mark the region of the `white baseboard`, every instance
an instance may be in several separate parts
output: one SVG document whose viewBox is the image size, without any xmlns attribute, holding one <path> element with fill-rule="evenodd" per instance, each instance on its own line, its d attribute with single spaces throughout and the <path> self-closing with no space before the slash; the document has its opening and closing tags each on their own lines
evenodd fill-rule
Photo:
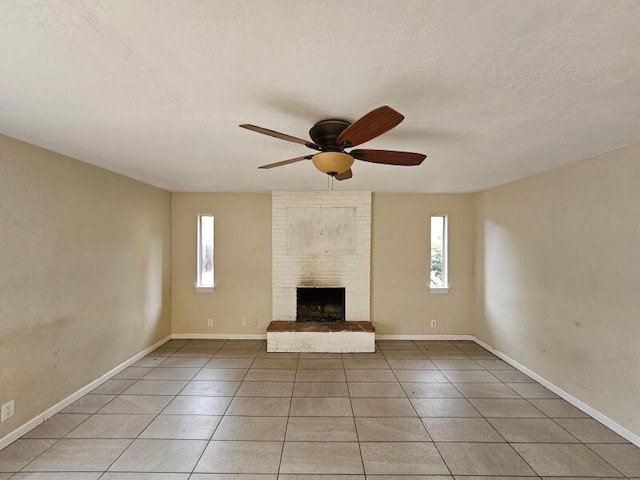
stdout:
<svg viewBox="0 0 640 480">
<path fill-rule="evenodd" d="M 640 448 L 640 437 L 600 412 L 591 407 L 562 389 L 500 351 L 495 349 L 480 339 L 473 337 L 475 342 L 526 375 L 533 379 L 553 392 L 574 406 L 595 419 L 621 436 Z"/>
<path fill-rule="evenodd" d="M 475 337 L 471 335 L 411 335 L 403 334 L 405 335 L 383 334 L 376 334 L 376 340 L 399 340 L 422 341 L 438 340 L 449 341 L 453 340 L 456 341 L 474 341 Z"/>
<path fill-rule="evenodd" d="M 119 365 L 51 407 L 42 413 L 38 415 L 0 439 L 0 451 L 6 447 L 77 400 L 83 396 L 96 388 L 134 363 L 171 339 L 171 335 L 169 335 Z"/>
<path fill-rule="evenodd" d="M 266 333 L 254 334 L 233 334 L 217 333 L 207 334 L 197 333 L 193 334 L 183 333 L 175 333 L 171 335 L 171 339 L 213 339 L 236 340 L 264 340 L 267 338 Z"/>
</svg>

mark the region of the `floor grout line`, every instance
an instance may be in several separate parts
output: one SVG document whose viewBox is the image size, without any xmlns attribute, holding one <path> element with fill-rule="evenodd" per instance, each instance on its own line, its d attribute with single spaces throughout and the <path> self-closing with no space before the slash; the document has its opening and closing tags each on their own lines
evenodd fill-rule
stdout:
<svg viewBox="0 0 640 480">
<path fill-rule="evenodd" d="M 231 415 L 229 411 L 235 399 L 250 398 L 285 398 L 289 401 L 287 414 L 280 416 L 276 415 L 272 417 L 285 418 L 284 438 L 281 441 L 280 455 L 276 477 L 283 475 L 281 471 L 286 443 L 315 443 L 308 440 L 287 440 L 294 401 L 299 398 L 320 398 L 349 399 L 350 416 L 339 418 L 350 418 L 355 432 L 363 478 L 366 474 L 361 440 L 356 421 L 359 418 L 395 418 L 376 415 L 356 415 L 353 404 L 355 399 L 399 400 L 404 399 L 408 402 L 415 416 L 401 416 L 396 418 L 418 419 L 429 436 L 431 441 L 426 442 L 434 445 L 438 454 L 451 475 L 451 469 L 438 446 L 439 444 L 508 445 L 513 452 L 530 468 L 535 471 L 532 466 L 514 446 L 522 444 L 535 445 L 581 446 L 586 448 L 591 454 L 625 478 L 621 471 L 590 447 L 597 444 L 616 445 L 629 445 L 629 442 L 585 442 L 581 441 L 561 424 L 557 420 L 564 418 L 579 420 L 593 419 L 589 416 L 573 417 L 569 415 L 565 417 L 553 416 L 539 409 L 533 401 L 538 400 L 563 400 L 557 397 L 552 398 L 524 396 L 525 392 L 531 395 L 531 391 L 524 390 L 522 395 L 509 384 L 528 385 L 541 385 L 534 381 L 521 381 L 503 380 L 509 376 L 496 376 L 494 381 L 485 382 L 479 381 L 455 381 L 456 376 L 452 372 L 469 372 L 464 375 L 458 375 L 458 378 L 484 378 L 481 373 L 475 375 L 471 372 L 486 372 L 493 376 L 495 372 L 507 371 L 511 369 L 489 369 L 493 364 L 481 362 L 485 360 L 500 360 L 493 355 L 484 356 L 480 352 L 487 351 L 483 349 L 470 349 L 466 350 L 458 347 L 455 342 L 448 342 L 457 352 L 452 349 L 446 349 L 429 351 L 427 342 L 406 341 L 407 344 L 412 344 L 414 348 L 409 349 L 397 348 L 387 348 L 396 346 L 393 342 L 385 346 L 385 342 L 376 342 L 376 349 L 381 355 L 371 357 L 361 358 L 343 355 L 327 357 L 314 355 L 307 357 L 302 357 L 299 353 L 295 358 L 295 368 L 259 368 L 254 365 L 260 360 L 269 359 L 268 353 L 264 350 L 265 340 L 253 340 L 245 342 L 260 342 L 257 351 L 253 347 L 224 349 L 225 345 L 243 341 L 226 340 L 215 349 L 207 349 L 196 347 L 190 349 L 185 347 L 193 341 L 186 340 L 181 346 L 175 349 L 159 348 L 160 350 L 173 352 L 167 356 L 155 358 L 163 358 L 163 360 L 151 367 L 141 367 L 134 365 L 127 368 L 149 368 L 142 378 L 134 379 L 114 378 L 106 382 L 97 388 L 116 385 L 106 383 L 113 381 L 122 381 L 122 385 L 130 381 L 134 382 L 119 393 L 96 393 L 90 392 L 81 398 L 91 395 L 101 395 L 114 397 L 106 403 L 91 413 L 65 413 L 69 415 L 88 415 L 85 419 L 71 429 L 61 438 L 35 438 L 27 440 L 53 440 L 52 444 L 22 467 L 22 471 L 56 445 L 66 439 L 74 439 L 67 436 L 85 424 L 94 416 L 120 415 L 124 416 L 147 415 L 152 418 L 134 438 L 77 438 L 77 440 L 125 440 L 130 441 L 126 447 L 110 464 L 104 472 L 99 472 L 101 479 L 108 471 L 131 447 L 156 420 L 159 416 L 181 416 L 186 414 L 178 413 L 165 413 L 174 400 L 184 397 L 226 398 L 230 399 L 220 415 L 205 413 L 187 414 L 190 416 L 219 417 L 219 421 L 215 425 L 207 439 L 184 439 L 180 438 L 152 439 L 148 440 L 168 440 L 172 441 L 189 440 L 204 442 L 204 446 L 190 472 L 183 472 L 188 475 L 194 475 L 197 467 L 225 418 L 234 417 L 244 418 L 271 417 L 270 415 Z M 497 434 L 501 441 L 470 441 L 466 440 L 450 441 L 435 441 L 424 420 L 430 418 L 447 420 L 452 419 L 481 419 L 488 423 L 493 433 Z M 550 421 L 574 440 L 574 442 L 534 442 L 530 440 L 522 442 L 508 441 L 505 437 L 492 422 L 494 419 Z M 131 396 L 168 397 L 171 399 L 156 413 L 102 413 L 101 411 L 119 398 Z M 463 400 L 470 405 L 478 416 L 420 416 L 415 403 L 424 400 Z M 521 417 L 511 415 L 487 416 L 488 411 L 482 412 L 473 402 L 478 400 L 497 401 L 488 403 L 508 405 L 510 400 L 522 402 L 541 414 L 541 416 Z M 346 396 L 314 397 L 304 396 L 296 396 L 296 384 L 319 384 L 321 383 L 346 385 Z M 174 394 L 165 395 L 125 393 L 130 387 L 143 380 L 147 382 L 184 382 L 183 386 Z M 502 385 L 515 394 L 516 398 L 500 398 L 493 396 L 481 397 L 464 394 L 466 384 L 475 384 L 479 389 L 481 385 Z M 233 395 L 184 394 L 189 390 L 189 385 L 194 385 L 200 382 L 213 382 L 221 384 L 236 384 Z M 246 384 L 264 384 L 265 388 L 269 385 L 278 384 L 291 384 L 290 396 L 282 396 L 246 395 L 246 391 L 242 387 Z M 194 372 L 188 380 L 150 379 L 143 378 L 156 369 L 169 369 L 169 368 L 189 370 Z M 212 369 L 225 370 L 244 370 L 243 378 L 236 380 L 218 380 L 196 379 L 203 371 Z M 298 377 L 300 372 L 327 371 L 341 371 L 344 379 L 340 381 L 300 381 Z M 446 381 L 400 381 L 398 375 L 400 371 L 406 372 L 427 373 L 432 372 L 445 375 Z M 262 380 L 257 372 L 263 370 L 271 370 L 275 376 L 277 371 L 291 370 L 293 374 L 293 380 Z M 434 386 L 449 384 L 460 396 L 451 397 L 447 395 L 433 396 L 428 394 L 430 389 L 442 392 Z M 201 363 L 206 358 L 202 366 L 161 366 L 167 359 L 185 359 L 185 364 Z M 321 359 L 340 359 L 340 368 L 311 368 L 315 365 L 322 365 Z M 402 390 L 405 396 L 388 396 L 385 384 L 396 385 Z M 384 376 L 374 374 L 378 371 L 391 373 L 395 381 L 378 380 Z M 406 389 L 412 384 L 420 385 L 422 390 L 416 395 Z M 205 353 L 185 356 L 179 355 L 191 353 L 187 350 L 210 350 L 210 356 Z M 225 442 L 240 442 L 253 441 L 259 443 L 273 442 L 273 440 L 237 440 L 225 440 Z M 321 442 L 351 444 L 355 441 L 329 440 L 318 440 Z M 424 365 L 432 365 L 433 369 L 416 368 L 422 360 L 429 360 Z M 357 371 L 368 371 L 370 376 L 374 380 L 369 380 L 367 376 L 358 377 Z M 396 440 L 392 443 L 404 444 L 417 442 L 410 440 Z M 365 388 L 364 395 L 358 395 L 354 396 L 356 388 Z M 209 366 L 213 360 L 222 360 L 222 366 Z M 452 353 L 456 358 L 443 358 L 445 350 Z M 227 367 L 226 365 L 238 365 L 247 363 L 247 367 Z M 275 360 L 292 360 L 288 357 L 275 357 Z M 370 364 L 377 367 L 361 368 L 371 360 Z M 379 368 L 382 363 L 375 360 L 384 360 L 385 368 Z M 384 439 L 370 443 L 388 443 Z M 365 380 L 350 380 L 350 377 L 357 378 L 365 378 Z M 256 351 L 252 356 L 247 354 L 251 349 Z M 355 387 L 366 383 L 371 387 Z M 338 362 L 328 361 L 327 365 L 338 364 Z M 314 418 L 329 418 L 326 416 L 318 415 Z M 470 360 L 474 363 L 455 363 L 460 361 L 466 362 Z M 411 378 L 410 373 L 403 373 L 407 378 Z M 475 364 L 480 368 L 468 368 Z M 217 357 L 221 350 L 227 350 Z M 188 359 L 202 359 L 189 362 Z M 237 346 L 243 347 L 250 344 L 242 344 Z M 264 364 L 269 366 L 269 362 L 259 362 Z M 397 353 L 402 351 L 416 353 Z M 147 357 L 153 357 L 153 351 Z M 358 364 L 357 360 L 366 360 Z M 175 375 L 182 373 L 176 370 Z M 235 350 L 242 353 L 232 353 Z M 314 374 L 308 374 L 310 379 Z M 278 366 L 278 361 L 273 363 Z M 168 377 L 173 377 L 169 372 Z M 58 415 L 65 414 L 61 411 Z M 408 479 L 413 475 L 407 475 Z M 425 357 L 419 356 L 418 352 Z M 351 366 L 357 368 L 347 368 Z M 312 476 L 316 474 L 306 474 Z"/>
</svg>

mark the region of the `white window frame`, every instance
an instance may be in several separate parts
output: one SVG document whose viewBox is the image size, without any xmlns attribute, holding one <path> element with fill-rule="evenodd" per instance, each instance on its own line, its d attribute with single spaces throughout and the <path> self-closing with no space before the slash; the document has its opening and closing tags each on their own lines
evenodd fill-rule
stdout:
<svg viewBox="0 0 640 480">
<path fill-rule="evenodd" d="M 198 214 L 197 218 L 196 259 L 196 291 L 201 292 L 210 292 L 214 290 L 215 286 L 215 218 L 213 214 L 209 213 Z M 213 278 L 211 285 L 202 285 L 202 255 L 203 251 L 202 238 L 202 219 L 206 217 L 211 217 L 212 221 L 213 235 L 212 264 Z"/>
<path fill-rule="evenodd" d="M 449 236 L 448 231 L 449 225 L 448 216 L 444 214 L 430 214 L 429 245 L 429 289 L 431 293 L 448 293 L 450 289 L 449 278 L 448 246 Z M 432 243 L 431 245 L 433 220 L 435 218 L 443 218 L 443 224 L 442 255 L 442 262 L 443 286 L 435 286 L 431 284 L 432 251 Z"/>
</svg>

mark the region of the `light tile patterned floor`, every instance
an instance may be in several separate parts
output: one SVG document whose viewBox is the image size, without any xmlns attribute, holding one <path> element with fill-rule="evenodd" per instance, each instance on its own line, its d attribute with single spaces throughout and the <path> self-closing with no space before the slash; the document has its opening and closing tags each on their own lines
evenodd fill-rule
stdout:
<svg viewBox="0 0 640 480">
<path fill-rule="evenodd" d="M 486 477 L 529 477 L 640 478 L 640 450 L 532 380 L 472 342 L 380 341 L 375 354 L 267 354 L 264 341 L 173 340 L 127 369 L 0 452 L 0 480 L 306 480 L 425 479 L 436 480 Z"/>
</svg>

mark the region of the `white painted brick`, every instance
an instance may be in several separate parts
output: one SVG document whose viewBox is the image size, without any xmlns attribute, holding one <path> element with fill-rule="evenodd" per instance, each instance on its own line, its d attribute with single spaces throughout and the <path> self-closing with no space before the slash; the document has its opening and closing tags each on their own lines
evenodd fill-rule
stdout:
<svg viewBox="0 0 640 480">
<path fill-rule="evenodd" d="M 347 320 L 369 320 L 370 300 L 371 213 L 371 192 L 273 192 L 272 197 L 272 234 L 273 312 L 273 320 L 295 320 L 296 298 L 296 287 L 305 285 L 332 286 L 346 287 L 346 310 Z M 287 224 L 287 208 L 294 207 L 298 209 L 306 206 L 311 209 L 324 208 L 355 208 L 355 253 L 348 255 L 286 255 Z"/>
</svg>

